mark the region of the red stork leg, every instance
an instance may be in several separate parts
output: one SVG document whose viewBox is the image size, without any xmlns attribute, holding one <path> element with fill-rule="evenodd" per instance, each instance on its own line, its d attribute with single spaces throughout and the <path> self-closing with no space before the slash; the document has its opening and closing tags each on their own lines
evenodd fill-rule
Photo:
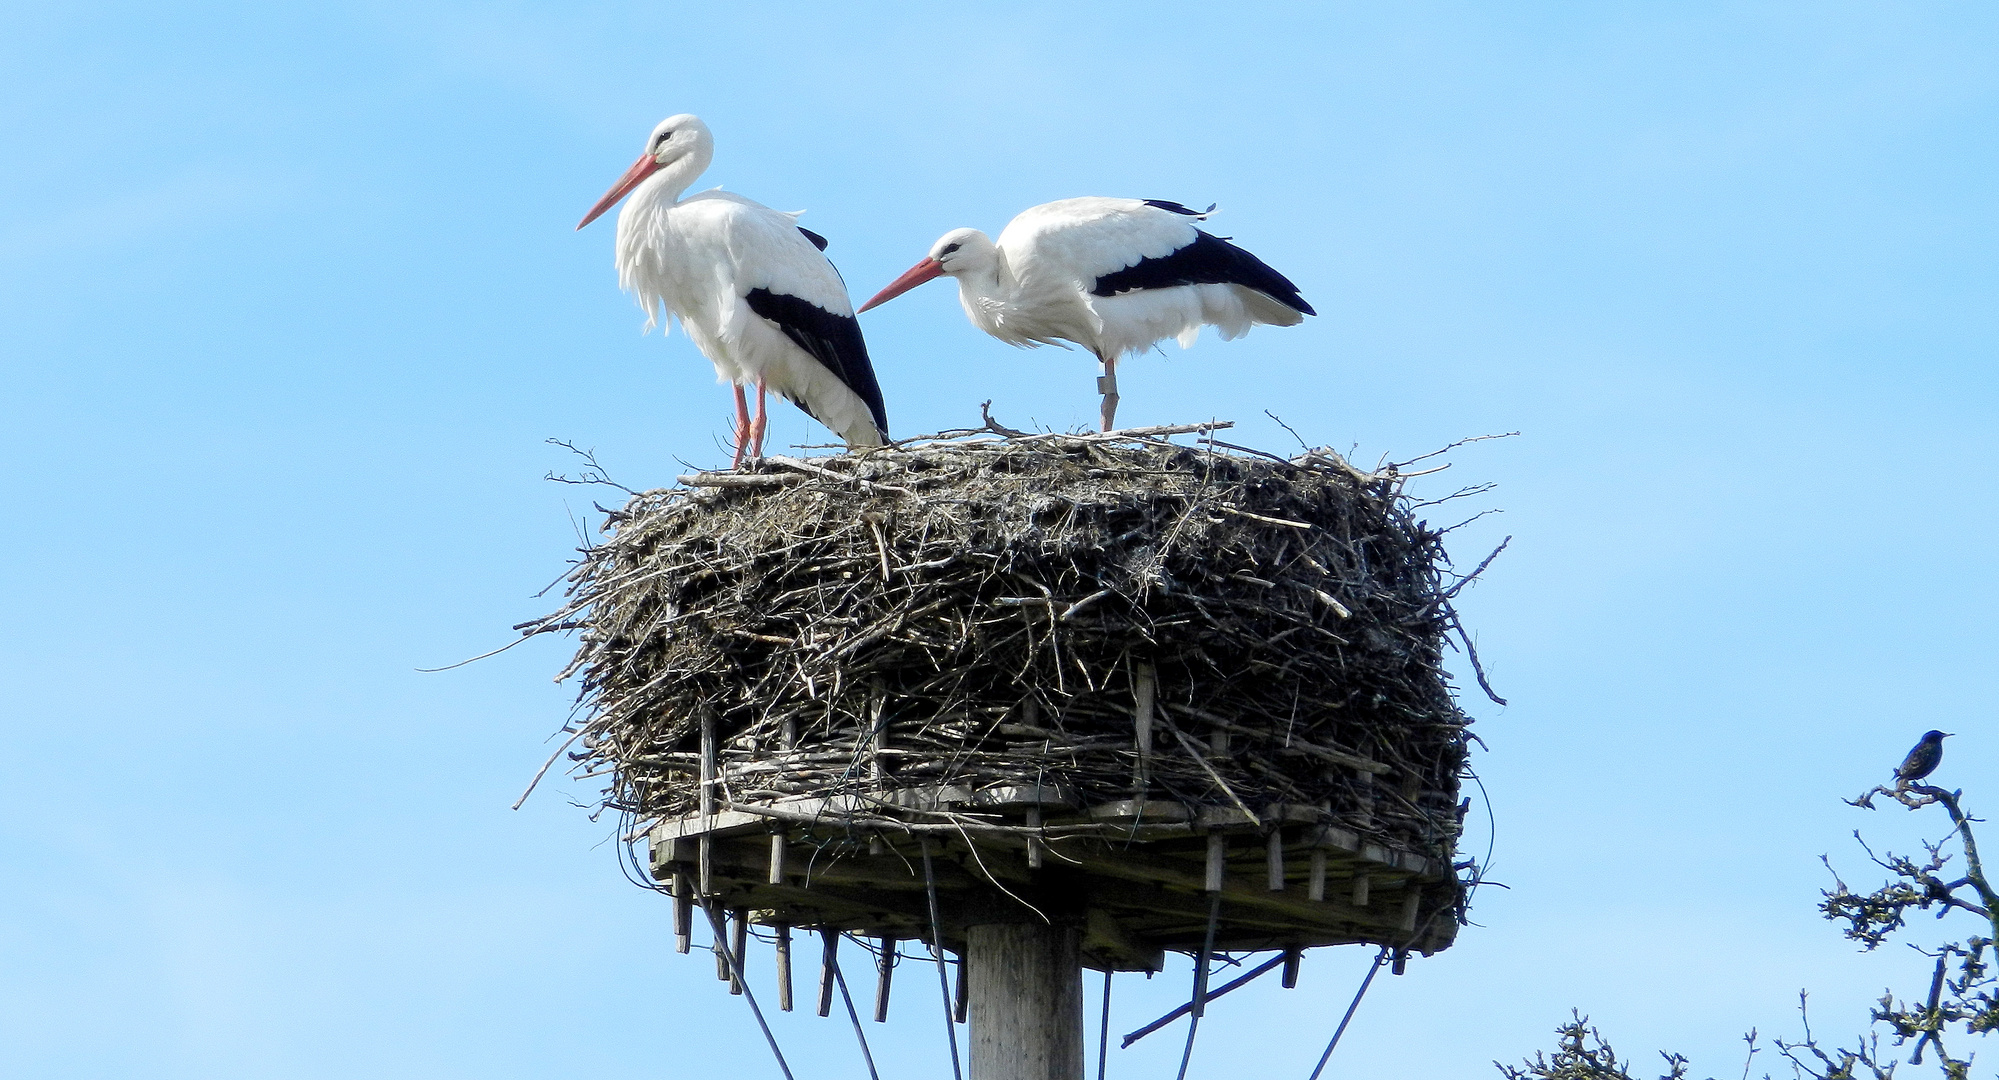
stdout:
<svg viewBox="0 0 1999 1080">
<path fill-rule="evenodd" d="M 1112 356 L 1099 356 L 1104 366 L 1104 374 L 1097 379 L 1099 392 L 1102 396 L 1101 413 L 1101 425 L 1104 432 L 1113 430 L 1116 411 L 1119 399 L 1116 375 L 1116 358 Z"/>
<path fill-rule="evenodd" d="M 736 417 L 734 435 L 734 454 L 731 470 L 739 469 L 742 463 L 745 449 L 749 441 L 751 430 L 751 422 L 744 390 L 739 383 L 733 387 L 736 407 Z"/>
<path fill-rule="evenodd" d="M 756 383 L 757 389 L 757 411 L 750 431 L 751 451 L 752 458 L 760 460 L 763 455 L 763 441 L 767 424 L 767 385 L 764 376 L 759 376 Z"/>
</svg>

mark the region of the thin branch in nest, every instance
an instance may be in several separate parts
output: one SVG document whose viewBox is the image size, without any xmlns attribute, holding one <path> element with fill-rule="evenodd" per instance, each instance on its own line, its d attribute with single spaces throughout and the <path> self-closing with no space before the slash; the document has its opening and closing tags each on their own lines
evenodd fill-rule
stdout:
<svg viewBox="0 0 1999 1080">
<path fill-rule="evenodd" d="M 1468 437 L 1453 442 L 1439 449 L 1402 462 L 1391 463 L 1388 467 L 1400 472 L 1404 470 L 1410 465 L 1437 457 L 1463 446 L 1479 442 L 1519 436 L 1521 432 L 1517 431 Z"/>
<path fill-rule="evenodd" d="M 583 450 L 569 441 L 550 437 L 545 440 L 545 444 L 560 446 L 583 460 L 583 468 L 579 477 L 573 478 L 558 474 L 551 470 L 543 479 L 555 482 L 582 486 L 595 485 L 610 486 L 636 497 L 639 493 L 611 479 L 607 471 L 598 461 L 593 450 Z"/>
</svg>

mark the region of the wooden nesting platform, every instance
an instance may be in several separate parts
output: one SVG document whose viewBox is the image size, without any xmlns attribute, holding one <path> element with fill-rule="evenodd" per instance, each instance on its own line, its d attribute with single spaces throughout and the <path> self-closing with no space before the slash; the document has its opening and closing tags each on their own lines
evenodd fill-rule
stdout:
<svg viewBox="0 0 1999 1080">
<path fill-rule="evenodd" d="M 661 822 L 648 830 L 653 873 L 681 902 L 675 928 L 686 945 L 696 895 L 767 926 L 809 926 L 897 940 L 931 940 L 923 847 L 929 844 L 945 948 L 962 953 L 968 925 L 1035 919 L 1029 904 L 1053 920 L 1083 927 L 1083 963 L 1096 970 L 1160 970 L 1165 950 L 1197 951 L 1204 937 L 1211 889 L 1222 895 L 1214 947 L 1227 953 L 1370 942 L 1429 954 L 1447 946 L 1457 931 L 1457 886 L 1448 865 L 1366 841 L 1339 827 L 1321 823 L 1316 809 L 1293 805 L 1262 821 L 1229 807 L 1192 814 L 1170 802 L 1113 802 L 1085 808 L 1028 802 L 1007 807 L 1005 826 L 974 832 L 912 814 L 912 830 L 850 827 L 845 813 L 897 814 L 885 806 L 856 806 L 848 799 L 801 798 Z M 1042 815 L 1039 829 L 1026 823 L 1035 809 Z"/>
<path fill-rule="evenodd" d="M 1448 863 L 1368 841 L 1332 823 L 1321 808 L 1283 805 L 1258 818 L 1231 807 L 1190 810 L 1173 802 L 1129 800 L 1083 807 L 1031 788 L 973 793 L 950 788 L 743 804 L 657 823 L 647 830 L 652 874 L 677 897 L 676 931 L 686 949 L 697 899 L 767 926 L 831 929 L 878 939 L 931 939 L 929 886 L 934 883 L 943 945 L 962 954 L 969 925 L 1048 920 L 1081 927 L 1084 965 L 1100 970 L 1160 970 L 1165 950 L 1196 952 L 1204 942 L 1212 894 L 1221 895 L 1213 948 L 1222 951 L 1285 950 L 1363 942 L 1428 954 L 1446 947 L 1456 935 L 1459 886 Z"/>
</svg>

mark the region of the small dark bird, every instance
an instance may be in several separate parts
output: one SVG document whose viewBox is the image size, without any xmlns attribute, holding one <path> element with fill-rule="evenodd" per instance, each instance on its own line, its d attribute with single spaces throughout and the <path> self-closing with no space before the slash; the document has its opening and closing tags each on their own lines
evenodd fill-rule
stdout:
<svg viewBox="0 0 1999 1080">
<path fill-rule="evenodd" d="M 1905 785 L 1924 778 L 1931 774 L 1941 762 L 1943 749 L 1942 740 L 1950 734 L 1930 729 L 1909 752 L 1894 774 L 1899 783 Z"/>
</svg>

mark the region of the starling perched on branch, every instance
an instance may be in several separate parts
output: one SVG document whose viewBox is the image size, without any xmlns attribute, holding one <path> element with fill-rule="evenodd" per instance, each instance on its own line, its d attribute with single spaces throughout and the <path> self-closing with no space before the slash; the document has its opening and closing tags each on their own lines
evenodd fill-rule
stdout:
<svg viewBox="0 0 1999 1080">
<path fill-rule="evenodd" d="M 1909 752 L 1902 763 L 1894 772 L 1895 779 L 1903 786 L 1926 777 L 1938 767 L 1942 758 L 1942 740 L 1950 735 L 1938 730 L 1929 730 Z"/>
</svg>

